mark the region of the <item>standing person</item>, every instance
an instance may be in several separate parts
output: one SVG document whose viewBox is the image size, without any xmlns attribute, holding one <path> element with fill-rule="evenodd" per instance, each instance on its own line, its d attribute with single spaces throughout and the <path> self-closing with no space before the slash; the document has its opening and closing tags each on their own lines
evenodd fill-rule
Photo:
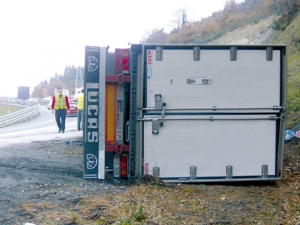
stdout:
<svg viewBox="0 0 300 225">
<path fill-rule="evenodd" d="M 58 133 L 62 132 L 63 134 L 65 131 L 65 127 L 66 113 L 69 113 L 70 108 L 69 101 L 67 96 L 62 94 L 62 88 L 58 86 L 57 91 L 58 92 L 54 97 L 53 95 L 52 104 L 52 112 L 53 114 L 55 110 L 55 117 L 58 128 L 59 128 Z"/>
<path fill-rule="evenodd" d="M 79 130 L 83 129 L 83 126 L 84 122 L 83 124 L 84 108 L 84 89 L 82 89 L 77 95 L 76 103 L 78 111 L 77 120 L 77 130 Z"/>
</svg>

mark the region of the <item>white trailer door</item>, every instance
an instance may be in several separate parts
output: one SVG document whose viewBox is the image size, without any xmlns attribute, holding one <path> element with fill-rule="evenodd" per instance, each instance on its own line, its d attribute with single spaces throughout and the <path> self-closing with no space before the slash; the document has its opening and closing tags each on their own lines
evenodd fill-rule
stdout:
<svg viewBox="0 0 300 225">
<path fill-rule="evenodd" d="M 267 108 L 270 112 L 274 112 L 272 108 L 280 105 L 280 81 L 281 77 L 280 58 L 280 50 L 274 50 L 272 61 L 266 61 L 266 50 L 237 50 L 237 61 L 231 61 L 230 56 L 230 51 L 227 49 L 211 49 L 201 50 L 199 61 L 193 60 L 193 49 L 187 50 L 163 50 L 162 57 L 160 61 L 155 60 L 156 50 L 147 50 L 148 58 L 152 59 L 147 65 L 146 93 L 147 107 L 155 107 L 155 101 L 154 100 L 156 93 L 161 95 L 168 108 L 214 108 L 218 109 L 223 108 L 227 109 L 232 108 L 248 109 L 252 108 L 256 111 L 263 111 Z"/>
<path fill-rule="evenodd" d="M 163 127 L 159 127 L 159 134 L 152 134 L 152 121 L 144 121 L 144 170 L 146 174 L 153 175 L 153 168 L 159 168 L 159 178 L 190 178 L 190 167 L 197 167 L 197 177 L 226 177 L 226 166 L 232 166 L 232 176 L 240 177 L 257 176 L 261 176 L 263 165 L 268 165 L 268 175 L 275 175 L 276 161 L 275 163 L 276 143 L 275 133 L 276 127 L 276 121 L 268 119 L 269 115 L 257 116 L 214 116 L 213 120 L 208 116 L 181 116 L 181 120 L 176 116 L 166 116 Z"/>
<path fill-rule="evenodd" d="M 260 178 L 263 170 L 269 178 L 278 176 L 277 160 L 278 154 L 278 139 L 280 115 L 282 100 L 281 90 L 282 86 L 281 50 L 266 51 L 269 48 L 239 48 L 233 53 L 230 47 L 199 47 L 200 53 L 195 58 L 195 48 L 173 48 L 169 46 L 164 48 L 150 48 L 145 51 L 145 71 L 143 83 L 143 125 L 141 129 L 143 141 L 143 174 L 157 175 L 161 178 L 170 179 L 187 179 L 196 172 L 196 179 L 221 179 L 227 176 L 229 169 L 232 176 L 237 179 Z"/>
</svg>

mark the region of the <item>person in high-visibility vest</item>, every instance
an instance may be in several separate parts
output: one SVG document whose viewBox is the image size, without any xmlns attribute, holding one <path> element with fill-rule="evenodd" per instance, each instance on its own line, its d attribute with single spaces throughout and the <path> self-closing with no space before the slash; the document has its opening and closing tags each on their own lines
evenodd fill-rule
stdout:
<svg viewBox="0 0 300 225">
<path fill-rule="evenodd" d="M 82 89 L 80 93 L 77 94 L 76 104 L 77 106 L 78 111 L 77 118 L 77 130 L 79 130 L 83 129 L 83 125 L 84 123 L 83 124 L 84 110 L 84 89 Z"/>
<path fill-rule="evenodd" d="M 68 96 L 62 94 L 62 88 L 58 87 L 57 90 L 58 94 L 54 95 L 52 99 L 52 112 L 53 114 L 55 110 L 55 117 L 58 128 L 58 133 L 64 133 L 65 131 L 65 127 L 66 113 L 69 113 L 70 111 L 70 107 L 69 103 Z"/>
</svg>

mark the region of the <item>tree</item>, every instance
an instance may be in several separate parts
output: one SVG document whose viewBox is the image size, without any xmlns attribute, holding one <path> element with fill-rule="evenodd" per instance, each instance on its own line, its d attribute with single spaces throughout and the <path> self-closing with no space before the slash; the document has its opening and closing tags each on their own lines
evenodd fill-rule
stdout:
<svg viewBox="0 0 300 225">
<path fill-rule="evenodd" d="M 35 86 L 33 91 L 31 97 L 42 98 L 49 96 L 51 96 L 54 94 L 54 90 L 58 88 L 59 87 L 69 90 L 70 93 L 74 92 L 75 86 L 76 74 L 77 68 L 73 65 L 71 66 L 66 66 L 64 72 L 64 74 L 62 75 L 56 73 L 53 77 L 51 77 L 49 82 L 49 84 L 47 80 L 41 81 L 39 85 Z M 79 69 L 83 70 L 83 67 Z"/>
<path fill-rule="evenodd" d="M 42 84 L 38 84 L 40 85 L 35 86 L 33 91 L 31 95 L 31 97 L 38 98 L 43 98 L 43 87 L 44 85 Z"/>
<path fill-rule="evenodd" d="M 187 12 L 186 8 L 182 8 L 180 9 L 176 12 L 174 14 L 175 19 L 171 22 L 176 25 L 175 26 L 176 28 L 174 29 L 179 29 L 184 25 L 186 24 L 188 20 L 187 21 L 188 16 L 187 18 Z"/>
<path fill-rule="evenodd" d="M 156 29 L 154 29 L 150 32 L 147 33 L 147 37 L 144 37 L 143 41 L 141 42 L 146 43 L 167 43 L 168 34 L 165 31 L 164 33 L 164 29 L 154 28 Z"/>
<path fill-rule="evenodd" d="M 237 4 L 236 0 L 227 0 L 224 7 L 223 11 L 225 11 L 225 12 L 230 14 L 235 13 L 238 11 L 238 2 Z"/>
<path fill-rule="evenodd" d="M 279 0 L 281 1 L 277 1 L 278 9 L 279 7 L 280 15 L 282 16 L 281 21 L 282 25 L 283 23 L 283 28 L 284 28 L 289 25 L 292 20 L 296 14 L 300 7 L 300 1 L 298 0 Z"/>
<path fill-rule="evenodd" d="M 43 90 L 43 98 L 44 98 L 49 96 L 48 91 L 46 87 L 44 87 Z"/>
</svg>

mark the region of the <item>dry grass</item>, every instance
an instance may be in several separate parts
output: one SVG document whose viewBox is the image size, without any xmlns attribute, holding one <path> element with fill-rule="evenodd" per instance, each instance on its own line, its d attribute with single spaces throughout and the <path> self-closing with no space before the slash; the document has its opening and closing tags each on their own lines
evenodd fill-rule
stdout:
<svg viewBox="0 0 300 225">
<path fill-rule="evenodd" d="M 296 224 L 300 219 L 300 143 L 297 138 L 286 144 L 286 148 L 284 162 L 284 175 L 282 181 L 267 183 L 246 183 L 228 184 L 224 183 L 214 184 L 166 184 L 157 179 L 141 179 L 134 185 L 129 186 L 123 194 L 108 195 L 104 196 L 100 193 L 95 196 L 83 196 L 78 199 L 72 200 L 67 199 L 63 204 L 55 202 L 46 202 L 34 204 L 24 204 L 16 209 L 19 215 L 28 222 L 40 225 L 44 224 L 51 225 L 69 224 L 88 225 L 113 224 L 223 224 Z M 72 186 L 72 190 L 80 192 L 80 188 Z"/>
<path fill-rule="evenodd" d="M 300 196 L 294 193 L 299 192 L 299 175 L 298 177 L 298 184 L 294 183 L 288 188 L 284 185 L 266 186 L 235 187 L 220 185 L 183 185 L 171 187 L 162 187 L 152 184 L 145 184 L 128 188 L 126 194 L 103 197 L 98 196 L 94 197 L 85 197 L 76 205 L 72 206 L 72 209 L 55 210 L 52 206 L 48 211 L 44 210 L 37 215 L 34 220 L 38 224 L 107 224 L 296 224 L 300 219 L 299 208 Z M 37 206 L 27 206 L 25 210 L 32 211 Z"/>
<path fill-rule="evenodd" d="M 20 110 L 24 108 L 13 106 L 0 105 L 0 116 L 3 116 L 7 114 L 7 110 L 9 110 L 10 113 L 12 113 Z"/>
<path fill-rule="evenodd" d="M 40 204 L 28 204 L 21 207 L 26 212 L 33 214 L 32 222 L 36 224 L 68 224 L 89 225 L 112 224 L 225 224 L 296 224 L 300 219 L 300 194 L 299 149 L 300 145 L 298 141 L 293 141 L 286 144 L 286 148 L 284 166 L 284 175 L 282 181 L 268 183 L 208 184 L 176 184 L 168 185 L 163 183 L 158 180 L 152 180 L 148 182 L 141 180 L 134 185 L 130 186 L 123 194 L 117 194 L 106 196 L 102 196 L 99 192 L 99 196 L 82 196 L 78 201 L 70 202 L 61 206 L 48 203 Z"/>
</svg>

